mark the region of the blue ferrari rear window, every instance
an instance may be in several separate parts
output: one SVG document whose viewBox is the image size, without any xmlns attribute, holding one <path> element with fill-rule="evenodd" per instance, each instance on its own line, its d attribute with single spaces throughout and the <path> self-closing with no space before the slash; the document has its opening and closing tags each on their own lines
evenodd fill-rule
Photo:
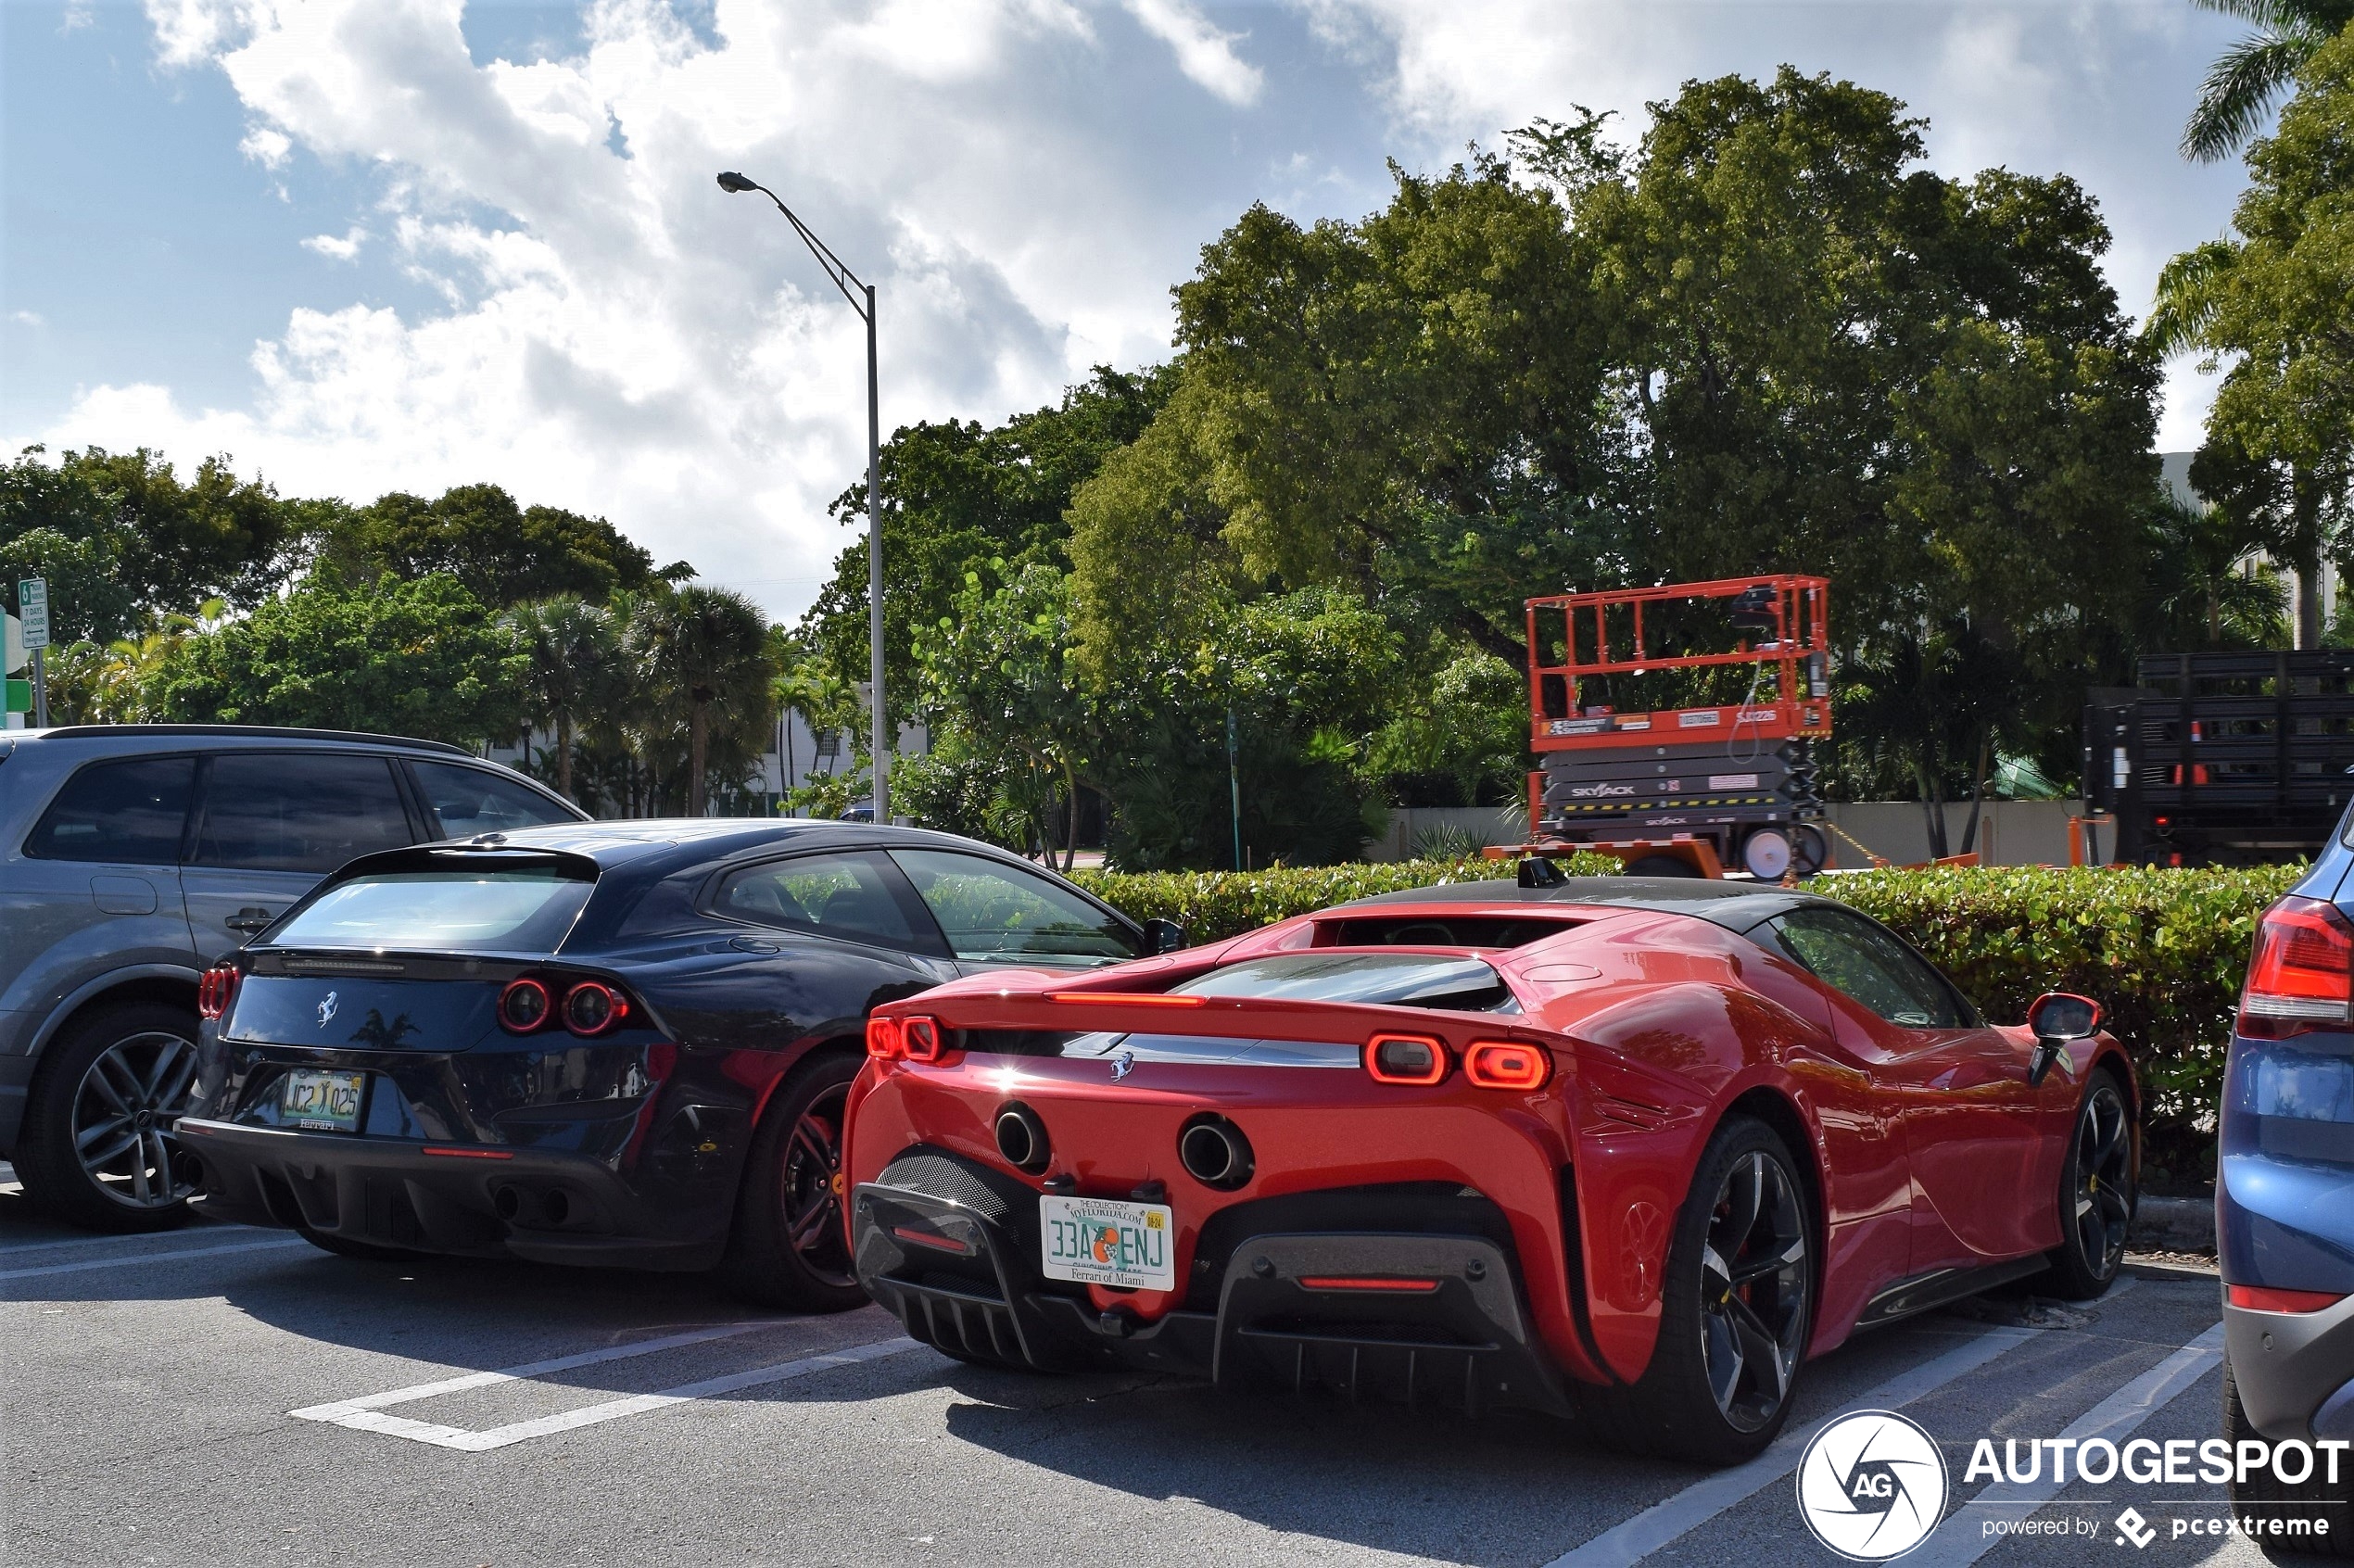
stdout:
<svg viewBox="0 0 2354 1568">
<path fill-rule="evenodd" d="M 417 952 L 551 953 L 587 901 L 592 883 L 546 871 L 438 870 L 368 875 L 330 889 L 267 938 L 272 946 Z"/>
<path fill-rule="evenodd" d="M 1172 990 L 1178 994 L 1412 1006 L 1457 1010 L 1516 1011 L 1516 1002 L 1495 969 L 1482 960 L 1411 953 L 1319 954 L 1311 953 L 1272 955 L 1227 966 Z"/>
</svg>

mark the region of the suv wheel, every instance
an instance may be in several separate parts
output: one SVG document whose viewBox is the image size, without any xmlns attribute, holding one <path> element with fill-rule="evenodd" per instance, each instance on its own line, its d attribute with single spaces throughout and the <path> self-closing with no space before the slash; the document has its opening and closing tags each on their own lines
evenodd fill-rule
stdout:
<svg viewBox="0 0 2354 1568">
<path fill-rule="evenodd" d="M 13 1159 L 28 1197 L 71 1222 L 117 1232 L 143 1232 L 171 1228 L 185 1222 L 197 1172 L 192 1157 L 180 1148 L 172 1129 L 190 1100 L 196 1065 L 196 1021 L 192 1013 L 161 1003 L 109 1006 L 71 1026 L 49 1046 L 27 1109 L 25 1130 Z"/>
</svg>

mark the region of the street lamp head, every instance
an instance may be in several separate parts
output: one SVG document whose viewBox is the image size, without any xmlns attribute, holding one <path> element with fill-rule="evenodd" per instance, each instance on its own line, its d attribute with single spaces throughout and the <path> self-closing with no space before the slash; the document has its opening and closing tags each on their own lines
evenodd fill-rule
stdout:
<svg viewBox="0 0 2354 1568">
<path fill-rule="evenodd" d="M 722 171 L 716 177 L 717 183 L 722 189 L 732 194 L 739 194 L 757 190 L 756 184 L 741 173 L 733 171 Z"/>
</svg>

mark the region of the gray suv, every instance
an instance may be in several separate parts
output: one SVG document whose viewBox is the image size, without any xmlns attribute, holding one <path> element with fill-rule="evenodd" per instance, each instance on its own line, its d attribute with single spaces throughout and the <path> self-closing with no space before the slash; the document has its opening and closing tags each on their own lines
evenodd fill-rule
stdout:
<svg viewBox="0 0 2354 1568">
<path fill-rule="evenodd" d="M 193 1090 L 200 971 L 268 925 L 336 866 L 372 851 L 585 817 L 565 801 L 519 774 L 439 743 L 339 732 L 207 726 L 120 726 L 0 732 L 0 1145 L 31 1195 L 58 1216 L 114 1231 L 162 1229 L 184 1220 L 195 1168 L 178 1149 L 171 1127 Z"/>
</svg>

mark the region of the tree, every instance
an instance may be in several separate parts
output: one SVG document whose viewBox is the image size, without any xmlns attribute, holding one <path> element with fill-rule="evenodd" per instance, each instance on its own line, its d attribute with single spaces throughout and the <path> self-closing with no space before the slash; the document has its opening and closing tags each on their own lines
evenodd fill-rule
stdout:
<svg viewBox="0 0 2354 1568">
<path fill-rule="evenodd" d="M 133 532 L 119 521 L 108 499 L 82 474 L 40 461 L 43 448 L 32 447 L 0 472 L 0 580 L 9 610 L 15 610 L 15 582 L 34 575 L 47 580 L 54 640 L 63 644 L 85 640 L 102 644 L 127 634 L 136 623 L 140 594 L 126 578 L 125 558 L 138 547 Z"/>
<path fill-rule="evenodd" d="M 625 678 L 618 635 L 612 617 L 604 608 L 568 595 L 516 605 L 503 619 L 528 662 L 524 713 L 528 723 L 551 727 L 555 735 L 555 788 L 568 799 L 575 798 L 573 771 L 576 733 L 584 716 L 603 711 L 620 698 Z"/>
<path fill-rule="evenodd" d="M 2201 161 L 2215 161 L 2240 151 L 2253 138 L 2265 115 L 2320 48 L 2354 20 L 2354 0 L 2193 0 L 2201 7 L 2257 23 L 2259 29 L 2228 49 L 2210 68 L 2180 142 L 2184 156 Z"/>
<path fill-rule="evenodd" d="M 2046 758 L 2069 752 L 2087 668 L 2114 657 L 2139 591 L 2157 371 L 2100 272 L 2107 230 L 2073 182 L 1996 171 L 1953 181 L 1925 169 L 1925 125 L 1886 95 L 1784 69 L 1772 82 L 1696 81 L 1662 104 L 1631 153 L 1603 143 L 1598 115 L 1534 125 L 1514 138 L 1520 171 L 1484 156 L 1432 180 L 1399 173 L 1390 205 L 1359 222 L 1303 226 L 1255 208 L 1209 247 L 1179 297 L 1177 383 L 1151 425 L 1077 491 L 1069 548 L 1081 665 L 1099 687 L 1168 639 L 1199 641 L 1234 606 L 1324 585 L 1354 594 L 1411 641 L 1400 667 L 1433 674 L 1453 656 L 1424 652 L 1429 627 L 1515 667 L 1523 661 L 1521 601 L 1536 593 L 1795 570 L 1833 576 L 1841 651 L 1901 713 L 1972 681 L 1977 729 L 1913 725 L 1892 775 L 1930 800 L 1975 789 L 1993 742 Z"/>
<path fill-rule="evenodd" d="M 431 501 L 402 492 L 386 493 L 366 507 L 328 522 L 321 553 L 355 582 L 379 576 L 411 577 L 436 572 L 452 575 L 484 604 L 501 607 L 564 594 L 601 603 L 617 590 L 637 590 L 692 575 L 683 563 L 655 572 L 652 556 L 605 521 L 546 506 L 521 507 L 500 486 L 485 484 L 454 487 Z"/>
<path fill-rule="evenodd" d="M 256 604 L 284 586 L 299 562 L 303 507 L 284 501 L 259 478 L 239 481 L 227 454 L 207 457 L 185 484 L 160 455 L 146 449 L 118 455 L 93 448 L 65 454 L 59 468 L 105 497 L 133 541 L 123 556 L 126 579 L 144 609 L 170 612 L 216 595 L 240 610 Z"/>
<path fill-rule="evenodd" d="M 521 697 L 529 662 L 481 604 L 448 575 L 352 587 L 327 572 L 286 596 L 259 604 L 247 618 L 169 639 L 139 678 L 141 716 L 161 720 L 278 725 L 365 730 L 469 743 L 513 735 L 522 724 Z"/>
<path fill-rule="evenodd" d="M 2255 541 L 2291 570 L 2297 583 L 2297 646 L 2319 647 L 2322 629 L 2319 578 L 2323 562 L 2346 557 L 2345 511 L 2354 474 L 2354 334 L 2348 330 L 2346 301 L 2354 291 L 2354 33 L 2342 33 L 2314 50 L 2297 73 L 2298 87 L 2273 135 L 2256 144 L 2247 157 L 2252 181 L 2234 209 L 2232 235 L 2176 257 L 2163 272 L 2147 336 L 2162 351 L 2201 350 L 2210 365 L 2232 360 L 2208 420 L 2206 439 L 2191 468 L 2194 486 L 2247 528 Z"/>
<path fill-rule="evenodd" d="M 1064 516 L 1075 487 L 1093 475 L 1107 455 L 1135 440 L 1165 399 L 1171 378 L 1165 367 L 1123 373 L 1099 365 L 1089 381 L 1069 388 L 1057 405 L 1018 415 L 993 429 L 973 422 L 922 423 L 895 431 L 880 453 L 885 578 L 886 658 L 891 670 L 912 670 L 916 639 L 950 610 L 972 570 L 1018 572 L 1031 562 L 1060 565 L 1068 527 Z M 800 638 L 842 679 L 864 681 L 868 669 L 868 575 L 864 537 L 839 554 L 835 574 L 801 625 Z M 866 487 L 862 478 L 833 502 L 832 512 L 844 526 L 866 527 Z M 912 682 L 887 681 L 895 719 L 911 713 Z"/>
<path fill-rule="evenodd" d="M 647 687 L 686 713 L 688 742 L 686 813 L 703 816 L 708 804 L 707 778 L 714 708 L 740 725 L 747 714 L 764 723 L 769 688 L 776 673 L 768 658 L 767 625 L 755 604 L 740 593 L 696 585 L 642 595 L 623 631 L 624 642 Z"/>
</svg>

